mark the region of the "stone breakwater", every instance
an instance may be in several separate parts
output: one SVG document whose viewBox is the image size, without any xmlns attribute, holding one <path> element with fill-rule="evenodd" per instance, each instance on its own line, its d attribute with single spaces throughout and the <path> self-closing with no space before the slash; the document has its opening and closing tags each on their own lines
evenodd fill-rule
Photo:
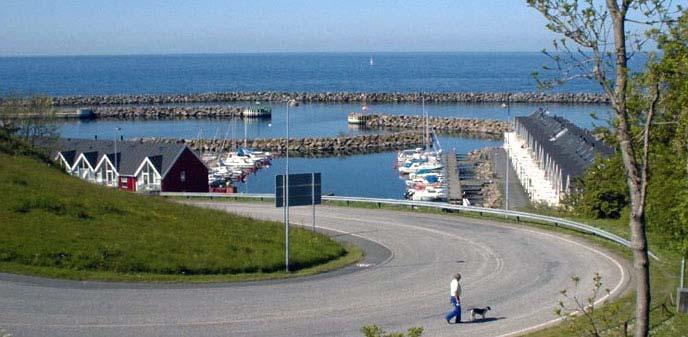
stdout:
<svg viewBox="0 0 688 337">
<path fill-rule="evenodd" d="M 468 160 L 476 165 L 475 168 L 476 177 L 484 182 L 481 189 L 483 197 L 483 207 L 493 208 L 500 207 L 502 203 L 502 194 L 499 186 L 497 183 L 497 176 L 494 167 L 494 162 L 492 159 L 495 149 L 491 148 L 482 148 L 484 149 L 475 150 L 468 153 Z"/>
<path fill-rule="evenodd" d="M 195 106 L 191 107 L 187 106 L 183 107 L 147 106 L 102 106 L 94 109 L 94 118 L 115 118 L 119 119 L 140 118 L 211 118 L 240 116 L 243 108 L 235 106 Z"/>
<path fill-rule="evenodd" d="M 500 136 L 511 129 L 507 121 L 483 119 L 469 119 L 438 117 L 430 117 L 428 121 L 429 128 L 439 133 L 445 133 L 450 132 L 473 134 L 496 135 Z M 371 115 L 366 122 L 366 126 L 372 128 L 387 128 L 410 129 L 421 129 L 425 127 L 425 119 L 420 116 L 406 116 L 384 115 Z"/>
<path fill-rule="evenodd" d="M 259 101 L 282 102 L 293 99 L 298 102 L 331 103 L 356 103 L 360 102 L 375 103 L 420 103 L 423 99 L 427 103 L 453 103 L 457 102 L 494 103 L 585 103 L 604 104 L 609 103 L 609 99 L 603 94 L 595 93 L 543 93 L 521 92 L 512 93 L 508 92 L 474 92 L 418 93 L 381 92 L 374 93 L 352 92 L 323 92 L 319 93 L 279 92 L 223 92 L 219 93 L 203 93 L 164 95 L 112 95 L 72 96 L 52 97 L 52 106 L 84 106 L 160 104 L 211 103 L 245 101 Z"/>
<path fill-rule="evenodd" d="M 416 132 L 400 132 L 395 133 L 376 135 L 366 135 L 351 137 L 335 137 L 313 138 L 289 139 L 289 156 L 306 157 L 319 157 L 362 154 L 397 150 L 399 149 L 420 146 L 423 142 L 423 136 Z M 232 142 L 220 140 L 153 138 L 138 138 L 133 140 L 144 142 L 179 143 L 184 143 L 194 150 L 201 152 L 213 151 L 211 152 L 229 151 L 232 147 Z M 247 141 L 247 146 L 255 150 L 268 151 L 277 156 L 283 156 L 286 152 L 286 138 L 273 138 L 271 139 L 252 139 Z"/>
</svg>

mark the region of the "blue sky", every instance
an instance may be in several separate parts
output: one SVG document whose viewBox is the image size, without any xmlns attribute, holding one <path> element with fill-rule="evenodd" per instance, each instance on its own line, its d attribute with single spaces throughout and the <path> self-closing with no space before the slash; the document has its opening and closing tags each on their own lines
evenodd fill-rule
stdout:
<svg viewBox="0 0 688 337">
<path fill-rule="evenodd" d="M 266 52 L 386 52 L 409 51 L 538 51 L 550 45 L 553 36 L 545 30 L 542 17 L 520 0 L 426 0 L 422 1 L 364 0 L 337 1 L 327 0 L 214 0 L 210 1 L 94 0 L 2 0 L 3 4 L 0 13 L 0 55 L 79 55 Z"/>
</svg>

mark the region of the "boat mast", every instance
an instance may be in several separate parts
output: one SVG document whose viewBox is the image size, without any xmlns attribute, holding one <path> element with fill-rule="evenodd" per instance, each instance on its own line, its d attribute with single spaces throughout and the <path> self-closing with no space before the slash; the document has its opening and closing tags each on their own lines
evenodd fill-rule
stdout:
<svg viewBox="0 0 688 337">
<path fill-rule="evenodd" d="M 244 136 L 243 147 L 246 148 L 247 148 L 247 120 L 248 119 L 244 118 Z"/>
<path fill-rule="evenodd" d="M 425 99 L 426 98 L 422 97 L 422 105 L 423 117 L 425 118 L 424 129 L 424 139 L 426 151 L 430 148 L 429 135 L 429 128 L 428 115 L 425 109 Z"/>
</svg>

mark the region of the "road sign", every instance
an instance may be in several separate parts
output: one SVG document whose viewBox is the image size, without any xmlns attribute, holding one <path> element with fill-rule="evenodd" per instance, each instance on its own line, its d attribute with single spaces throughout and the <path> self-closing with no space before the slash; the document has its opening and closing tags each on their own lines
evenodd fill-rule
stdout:
<svg viewBox="0 0 688 337">
<path fill-rule="evenodd" d="M 290 174 L 288 181 L 288 206 L 297 206 L 316 205 L 321 204 L 321 173 L 307 173 L 303 174 Z M 276 184 L 275 193 L 276 207 L 284 207 L 285 190 L 284 185 L 284 175 L 276 175 Z"/>
</svg>

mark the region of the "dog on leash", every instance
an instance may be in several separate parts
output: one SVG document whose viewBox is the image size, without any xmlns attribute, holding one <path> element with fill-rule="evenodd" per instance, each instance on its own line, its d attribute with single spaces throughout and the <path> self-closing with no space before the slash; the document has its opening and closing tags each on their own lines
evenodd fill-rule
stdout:
<svg viewBox="0 0 688 337">
<path fill-rule="evenodd" d="M 473 308 L 469 309 L 470 319 L 472 321 L 476 320 L 476 316 L 480 315 L 482 319 L 485 319 L 485 316 L 488 311 L 492 309 L 490 308 L 492 307 L 488 306 L 484 308 Z"/>
</svg>

